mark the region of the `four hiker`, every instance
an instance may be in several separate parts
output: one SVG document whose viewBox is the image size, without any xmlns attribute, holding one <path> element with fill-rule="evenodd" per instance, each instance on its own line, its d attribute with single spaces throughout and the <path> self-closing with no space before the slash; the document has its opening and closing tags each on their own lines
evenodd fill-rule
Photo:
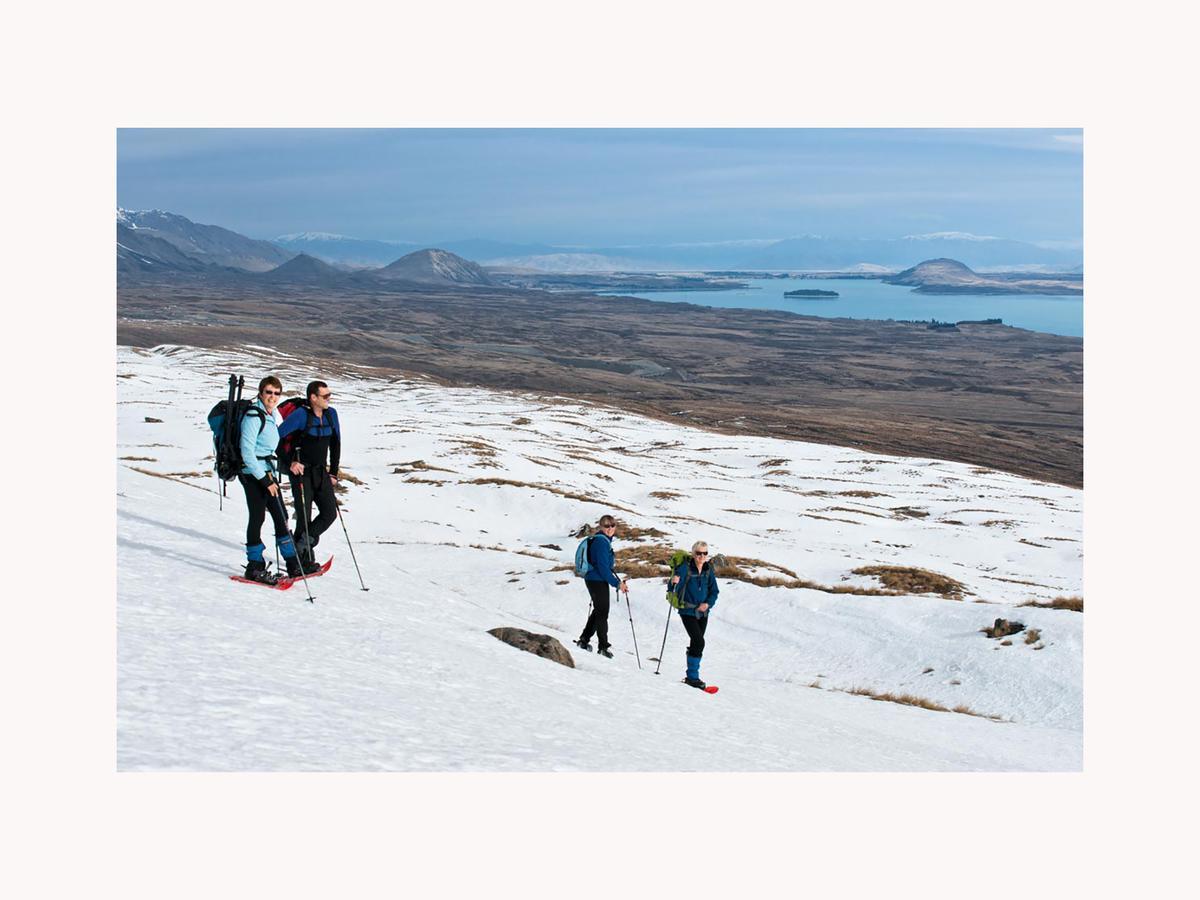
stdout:
<svg viewBox="0 0 1200 900">
<path fill-rule="evenodd" d="M 288 576 L 293 577 L 301 575 L 301 568 L 292 539 L 288 532 L 286 515 L 279 493 L 275 452 L 280 438 L 273 414 L 282 393 L 281 381 L 273 376 L 267 376 L 260 381 L 257 397 L 241 420 L 239 440 L 243 468 L 238 476 L 246 495 L 248 514 L 246 537 L 247 564 L 244 575 L 247 579 L 272 583 L 277 576 L 267 573 L 261 536 L 265 515 L 268 511 L 273 519 L 276 543 L 286 562 Z"/>
<path fill-rule="evenodd" d="M 597 653 L 612 658 L 608 636 L 608 619 L 610 599 L 609 586 L 616 587 L 628 596 L 628 586 L 612 572 L 614 556 L 611 544 L 616 527 L 615 519 L 610 514 L 600 517 L 596 534 L 589 540 L 587 554 L 590 568 L 584 580 L 591 599 L 591 611 L 580 637 L 575 643 L 584 650 L 591 651 L 590 640 L 594 633 L 598 639 Z"/>
<path fill-rule="evenodd" d="M 289 435 L 294 435 L 285 464 L 289 463 L 289 476 L 296 513 L 295 541 L 305 572 L 313 572 L 319 568 L 314 559 L 313 549 L 319 541 L 320 535 L 337 520 L 337 507 L 334 492 L 340 459 L 340 428 L 336 411 L 330 404 L 332 394 L 326 383 L 320 380 L 309 383 L 306 390 L 307 405 L 301 405 L 290 413 L 279 428 L 280 440 L 287 446 Z M 319 514 L 315 520 L 311 518 L 311 507 L 315 501 Z"/>
<path fill-rule="evenodd" d="M 276 543 L 285 561 L 289 578 L 318 570 L 312 549 L 338 516 L 334 492 L 340 460 L 341 438 L 337 412 L 331 405 L 332 392 L 324 381 L 312 381 L 306 388 L 307 403 L 299 406 L 277 427 L 273 416 L 282 394 L 282 384 L 274 375 L 261 379 L 257 397 L 242 419 L 239 438 L 243 468 L 238 477 L 246 494 L 248 510 L 246 579 L 272 583 L 277 577 L 267 572 L 260 532 L 268 511 L 273 519 Z M 677 567 L 669 583 L 683 604 L 678 613 L 689 637 L 685 683 L 704 689 L 699 673 L 709 615 L 719 592 L 706 541 L 696 541 L 690 557 Z M 597 653 L 612 659 L 608 631 L 611 586 L 628 595 L 628 585 L 613 572 L 614 555 L 612 545 L 617 523 L 612 515 L 603 515 L 587 545 L 588 570 L 584 580 L 591 600 L 590 613 L 576 645 L 591 652 L 590 637 L 598 637 Z M 289 478 L 296 510 L 295 543 L 288 532 L 286 512 L 280 494 L 276 453 L 282 439 L 287 451 Z M 315 520 L 310 517 L 314 502 L 319 514 Z"/>
<path fill-rule="evenodd" d="M 699 669 L 705 643 L 704 637 L 712 607 L 715 605 L 719 590 L 708 552 L 708 544 L 698 540 L 693 546 L 690 560 L 686 560 L 679 566 L 671 580 L 672 587 L 677 587 L 675 593 L 681 598 L 683 605 L 679 610 L 680 618 L 687 632 L 690 641 L 687 651 L 687 667 L 686 684 L 703 689 L 706 684 L 699 678 Z"/>
</svg>

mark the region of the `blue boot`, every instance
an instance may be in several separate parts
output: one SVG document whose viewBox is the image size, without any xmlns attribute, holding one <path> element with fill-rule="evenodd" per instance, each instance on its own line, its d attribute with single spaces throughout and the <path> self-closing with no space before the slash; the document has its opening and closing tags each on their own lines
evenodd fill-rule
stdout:
<svg viewBox="0 0 1200 900">
<path fill-rule="evenodd" d="M 684 680 L 686 684 L 702 689 L 706 687 L 705 682 L 701 681 L 699 677 L 699 670 L 701 657 L 688 655 L 687 657 L 687 674 Z"/>
</svg>

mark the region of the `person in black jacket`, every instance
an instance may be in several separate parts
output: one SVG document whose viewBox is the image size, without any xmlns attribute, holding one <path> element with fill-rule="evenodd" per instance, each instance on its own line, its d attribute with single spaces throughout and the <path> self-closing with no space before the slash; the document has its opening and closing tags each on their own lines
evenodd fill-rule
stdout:
<svg viewBox="0 0 1200 900">
<path fill-rule="evenodd" d="M 295 433 L 289 460 L 289 476 L 296 512 L 295 544 L 306 573 L 319 569 L 315 561 L 313 549 L 319 541 L 320 535 L 333 524 L 337 517 L 336 499 L 334 493 L 340 461 L 341 442 L 339 421 L 336 410 L 331 406 L 332 392 L 324 381 L 313 381 L 306 386 L 307 405 L 293 410 L 279 428 L 280 441 Z M 311 506 L 315 502 L 319 513 L 315 520 L 311 516 Z"/>
</svg>

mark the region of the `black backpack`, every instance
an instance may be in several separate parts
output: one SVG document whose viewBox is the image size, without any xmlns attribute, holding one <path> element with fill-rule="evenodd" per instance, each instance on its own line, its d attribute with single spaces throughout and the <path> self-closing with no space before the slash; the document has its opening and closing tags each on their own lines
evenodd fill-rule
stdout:
<svg viewBox="0 0 1200 900">
<path fill-rule="evenodd" d="M 254 406 L 253 401 L 240 397 L 245 379 L 231 375 L 229 379 L 229 397 L 217 403 L 208 414 L 207 421 L 213 433 L 215 468 L 219 478 L 223 481 L 230 481 L 237 477 L 244 465 L 240 449 L 240 437 L 242 421 L 247 415 L 256 416 L 260 421 L 259 432 L 265 427 L 265 417 L 261 409 Z"/>
</svg>

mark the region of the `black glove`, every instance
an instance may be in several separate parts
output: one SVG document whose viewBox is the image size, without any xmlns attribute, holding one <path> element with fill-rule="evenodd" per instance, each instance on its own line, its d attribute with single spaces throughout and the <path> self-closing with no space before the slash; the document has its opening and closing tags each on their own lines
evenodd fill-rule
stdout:
<svg viewBox="0 0 1200 900">
<path fill-rule="evenodd" d="M 267 490 L 273 482 L 272 477 L 268 474 L 257 480 L 263 488 Z"/>
</svg>

